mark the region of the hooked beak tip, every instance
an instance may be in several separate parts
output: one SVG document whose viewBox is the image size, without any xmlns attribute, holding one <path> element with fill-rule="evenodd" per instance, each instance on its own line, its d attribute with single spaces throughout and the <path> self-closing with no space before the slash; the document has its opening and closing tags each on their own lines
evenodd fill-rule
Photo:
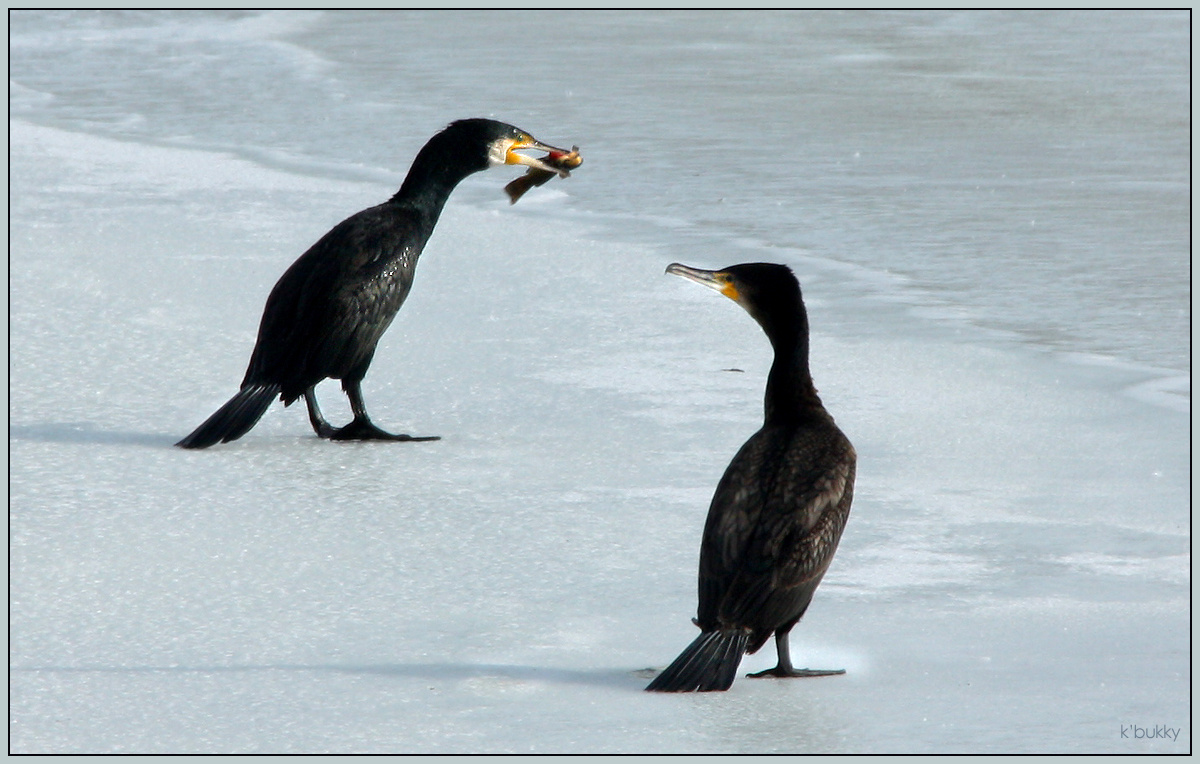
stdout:
<svg viewBox="0 0 1200 764">
<path fill-rule="evenodd" d="M 694 268 L 677 263 L 673 263 L 666 268 L 665 274 L 677 275 L 721 293 L 732 299 L 737 299 L 737 292 L 730 283 L 728 277 L 717 271 L 712 271 Z"/>
</svg>

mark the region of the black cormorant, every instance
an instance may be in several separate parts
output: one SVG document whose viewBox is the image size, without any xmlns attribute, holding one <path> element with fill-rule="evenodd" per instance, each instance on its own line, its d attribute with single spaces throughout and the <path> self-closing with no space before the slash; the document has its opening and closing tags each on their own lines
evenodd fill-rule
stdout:
<svg viewBox="0 0 1200 764">
<path fill-rule="evenodd" d="M 856 468 L 856 452 L 821 403 L 809 372 L 809 325 L 798 282 L 788 266 L 754 262 L 710 272 L 673 264 L 666 270 L 719 291 L 740 304 L 759 322 L 772 344 L 775 356 L 766 384 L 764 425 L 742 447 L 726 470 L 713 496 L 703 535 L 699 571 L 698 638 L 645 689 L 670 692 L 726 690 L 732 685 L 743 654 L 757 652 L 774 633 L 778 659 L 777 667 L 751 676 L 799 677 L 838 674 L 845 670 L 794 669 L 790 660 L 787 635 L 803 615 L 832 559 L 849 514 Z"/>
<path fill-rule="evenodd" d="M 370 422 L 360 387 L 380 339 L 410 292 L 416 263 L 452 190 L 469 175 L 499 164 L 518 164 L 567 174 L 517 150 L 564 151 L 542 143 L 512 125 L 488 119 L 457 120 L 432 137 L 418 153 L 401 188 L 389 201 L 351 216 L 330 230 L 286 271 L 270 292 L 261 320 L 257 341 L 239 392 L 177 446 L 196 449 L 234 440 L 250 431 L 278 395 L 287 406 L 303 395 L 311 423 L 319 437 L 340 440 L 433 440 L 387 433 Z M 331 427 L 320 412 L 313 389 L 326 378 L 340 379 L 353 411 L 354 420 L 342 428 Z"/>
</svg>

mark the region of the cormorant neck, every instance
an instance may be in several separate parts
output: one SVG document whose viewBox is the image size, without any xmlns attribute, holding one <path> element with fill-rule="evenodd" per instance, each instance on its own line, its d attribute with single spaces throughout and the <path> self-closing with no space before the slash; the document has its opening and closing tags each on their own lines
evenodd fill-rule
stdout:
<svg viewBox="0 0 1200 764">
<path fill-rule="evenodd" d="M 414 208 L 426 216 L 431 229 L 437 221 L 448 198 L 457 185 L 469 175 L 486 168 L 486 164 L 465 162 L 462 155 L 453 151 L 451 147 L 446 147 L 434 138 L 417 155 L 404 182 L 390 201 Z"/>
<path fill-rule="evenodd" d="M 807 318 L 803 306 L 799 306 L 799 318 L 772 326 L 764 325 L 775 352 L 775 357 L 767 381 L 765 399 L 765 419 L 767 423 L 793 422 L 823 408 L 812 379 L 809 367 L 809 342 Z"/>
</svg>

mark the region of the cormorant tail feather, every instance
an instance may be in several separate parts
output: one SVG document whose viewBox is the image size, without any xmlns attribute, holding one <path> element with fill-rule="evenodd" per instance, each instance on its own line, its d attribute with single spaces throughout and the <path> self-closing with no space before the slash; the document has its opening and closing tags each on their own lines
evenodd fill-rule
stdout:
<svg viewBox="0 0 1200 764">
<path fill-rule="evenodd" d="M 225 404 L 190 434 L 175 445 L 187 449 L 200 449 L 209 447 L 219 442 L 223 443 L 238 439 L 251 429 L 264 414 L 281 390 L 280 385 L 260 384 L 251 384 L 245 386 Z"/>
<path fill-rule="evenodd" d="M 703 631 L 666 669 L 647 686 L 645 690 L 662 692 L 721 691 L 728 690 L 736 677 L 737 670 L 750 638 L 750 632 L 743 629 Z"/>
</svg>

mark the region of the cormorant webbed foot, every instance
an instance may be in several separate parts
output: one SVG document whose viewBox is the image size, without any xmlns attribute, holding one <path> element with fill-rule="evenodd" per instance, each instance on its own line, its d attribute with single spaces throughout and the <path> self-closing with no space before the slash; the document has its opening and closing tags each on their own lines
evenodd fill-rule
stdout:
<svg viewBox="0 0 1200 764">
<path fill-rule="evenodd" d="M 386 432 L 375 425 L 368 419 L 356 418 L 344 427 L 338 428 L 329 427 L 327 432 L 318 431 L 318 435 L 336 441 L 363 440 L 382 440 L 402 442 L 415 442 L 440 440 L 440 436 L 413 436 L 406 434 L 394 434 Z"/>
<path fill-rule="evenodd" d="M 799 669 L 778 666 L 761 672 L 746 674 L 750 678 L 790 678 L 823 676 L 840 675 L 846 673 L 845 669 L 827 670 Z"/>
<path fill-rule="evenodd" d="M 776 632 L 775 638 L 778 661 L 776 666 L 767 670 L 746 675 L 751 678 L 795 678 L 840 675 L 846 673 L 845 669 L 822 670 L 806 669 L 797 669 L 793 667 L 790 656 L 789 633 L 791 628 L 790 624 L 784 632 Z"/>
</svg>

